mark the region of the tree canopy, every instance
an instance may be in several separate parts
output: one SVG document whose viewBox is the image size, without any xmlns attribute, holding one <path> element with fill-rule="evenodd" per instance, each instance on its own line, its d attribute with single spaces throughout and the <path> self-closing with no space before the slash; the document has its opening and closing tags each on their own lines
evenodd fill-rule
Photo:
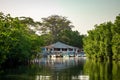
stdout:
<svg viewBox="0 0 120 80">
<path fill-rule="evenodd" d="M 35 32 L 31 31 L 31 30 L 28 26 L 28 24 L 32 24 L 26 21 L 28 20 L 23 20 L 27 22 L 26 23 L 21 20 L 17 17 L 14 18 L 9 15 L 11 14 L 4 15 L 1 11 L 0 16 L 0 65 L 7 62 L 7 63 L 11 62 L 9 63 L 21 63 L 25 62 L 25 61 L 30 59 L 37 53 L 40 51 L 40 46 L 42 46 L 44 42 L 43 41 L 40 37 L 41 36 L 36 35 Z"/>
<path fill-rule="evenodd" d="M 85 37 L 84 42 L 84 49 L 88 56 L 92 58 L 97 58 L 106 59 L 107 57 L 117 59 L 120 57 L 120 16 L 119 14 L 116 18 L 115 22 L 114 23 L 110 22 L 103 23 L 99 25 L 95 25 L 95 29 L 88 31 L 88 36 Z"/>
<path fill-rule="evenodd" d="M 52 41 L 50 42 L 54 42 L 58 40 L 58 38 L 57 38 L 60 32 L 64 31 L 65 30 L 71 30 L 74 26 L 70 24 L 72 23 L 68 20 L 66 19 L 68 18 L 57 15 L 53 15 L 51 16 L 50 16 L 46 18 L 42 18 L 42 25 L 41 29 L 44 33 L 48 33 L 52 35 L 50 36 L 53 37 Z"/>
</svg>

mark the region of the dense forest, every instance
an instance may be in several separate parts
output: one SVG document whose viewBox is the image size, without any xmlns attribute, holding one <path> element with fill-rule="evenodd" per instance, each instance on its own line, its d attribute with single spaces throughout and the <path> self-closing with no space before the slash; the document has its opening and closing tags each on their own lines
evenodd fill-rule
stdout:
<svg viewBox="0 0 120 80">
<path fill-rule="evenodd" d="M 112 23 L 113 22 L 109 22 L 103 23 L 99 25 L 95 25 L 95 29 L 88 31 L 88 35 L 85 37 L 83 41 L 84 41 L 84 50 L 88 57 L 94 59 L 99 59 L 103 60 L 110 59 L 116 59 L 116 60 L 120 59 L 120 16 L 119 14 L 116 18 L 116 20 Z"/>
<path fill-rule="evenodd" d="M 29 28 L 28 26 L 37 25 L 38 25 L 38 23 L 33 21 L 31 18 L 24 17 L 18 18 L 19 17 L 14 18 L 9 15 L 11 14 L 4 15 L 1 11 L 0 16 L 0 65 L 3 64 L 8 64 L 9 66 L 9 62 L 11 64 L 17 64 L 25 62 L 28 60 L 32 59 L 36 54 L 36 53 L 40 51 L 40 46 L 42 46 L 44 42 L 42 38 L 41 37 L 36 35 L 34 31 Z"/>
<path fill-rule="evenodd" d="M 0 12 L 0 66 L 3 65 L 7 65 L 12 64 L 10 65 L 21 64 L 21 63 L 23 64 L 36 57 L 39 52 L 40 54 L 41 47 L 48 45 L 57 41 L 60 41 L 77 47 L 81 48 L 83 47 L 83 43 L 82 38 L 83 40 L 84 35 L 79 35 L 81 34 L 77 31 L 72 31 L 73 26 L 74 27 L 69 20 L 68 21 L 66 17 L 56 15 L 52 15 L 46 18 L 42 18 L 42 21 L 34 21 L 32 18 L 28 17 L 23 17 L 25 16 L 19 17 L 11 17 L 10 13 L 5 15 L 4 13 Z"/>
<path fill-rule="evenodd" d="M 95 25 L 95 27 L 93 30 L 89 30 L 88 33 L 88 35 L 82 35 L 77 31 L 73 31 L 72 28 L 74 28 L 74 27 L 70 21 L 65 17 L 57 15 L 52 15 L 46 18 L 42 18 L 41 20 L 43 21 L 35 21 L 31 18 L 22 16 L 23 17 L 11 17 L 10 13 L 5 15 L 4 13 L 0 12 L 0 67 L 1 65 L 18 64 L 25 63 L 32 59 L 34 59 L 41 51 L 41 47 L 51 44 L 55 42 L 60 41 L 73 46 L 81 48 L 84 48 L 84 50 L 88 57 L 94 59 L 102 59 L 102 60 L 110 58 L 111 59 L 120 59 L 120 15 L 117 16 L 115 21 L 113 22 L 109 22 L 103 23 L 99 25 Z"/>
</svg>

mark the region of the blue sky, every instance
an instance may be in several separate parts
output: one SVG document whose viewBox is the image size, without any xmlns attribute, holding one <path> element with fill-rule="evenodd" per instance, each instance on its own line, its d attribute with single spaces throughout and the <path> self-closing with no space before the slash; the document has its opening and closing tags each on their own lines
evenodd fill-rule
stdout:
<svg viewBox="0 0 120 80">
<path fill-rule="evenodd" d="M 37 21 L 40 21 L 41 19 L 41 18 L 50 16 L 55 14 L 67 17 L 68 21 L 69 19 L 75 27 L 73 30 L 77 30 L 82 34 L 87 34 L 87 30 L 89 30 L 93 29 L 95 24 L 98 24 L 109 21 L 114 21 L 116 16 L 119 14 L 120 14 L 120 0 L 0 0 L 0 11 L 1 11 L 6 14 L 10 13 L 13 17 L 19 16 L 23 16 L 30 17 Z"/>
</svg>

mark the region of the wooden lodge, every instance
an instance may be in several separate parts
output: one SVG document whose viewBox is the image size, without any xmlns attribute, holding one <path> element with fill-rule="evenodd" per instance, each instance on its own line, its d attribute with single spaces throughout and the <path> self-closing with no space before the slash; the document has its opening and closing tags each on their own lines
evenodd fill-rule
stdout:
<svg viewBox="0 0 120 80">
<path fill-rule="evenodd" d="M 75 54 L 76 56 L 79 52 L 80 54 L 80 52 L 79 48 L 68 45 L 61 42 L 56 42 L 56 43 L 46 46 L 42 48 L 42 52 L 44 56 L 55 57 L 67 57 L 67 56 L 71 57 L 75 57 Z"/>
</svg>

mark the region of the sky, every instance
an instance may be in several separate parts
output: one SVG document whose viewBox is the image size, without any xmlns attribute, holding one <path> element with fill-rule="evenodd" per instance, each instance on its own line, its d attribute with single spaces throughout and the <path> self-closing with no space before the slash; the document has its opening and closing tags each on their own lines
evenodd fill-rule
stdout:
<svg viewBox="0 0 120 80">
<path fill-rule="evenodd" d="M 78 31 L 82 34 L 87 34 L 87 31 L 93 29 L 95 24 L 98 24 L 106 22 L 111 21 L 113 22 L 118 14 L 120 14 L 120 0 L 0 0 L 0 12 L 3 12 L 5 14 L 11 14 L 12 17 L 17 17 L 24 16 L 33 18 L 36 21 L 41 21 L 41 18 L 47 18 L 49 16 L 54 15 L 58 15 L 62 16 L 67 17 L 67 19 L 71 21 L 73 26 L 75 26 L 73 30 L 77 30 Z"/>
</svg>

